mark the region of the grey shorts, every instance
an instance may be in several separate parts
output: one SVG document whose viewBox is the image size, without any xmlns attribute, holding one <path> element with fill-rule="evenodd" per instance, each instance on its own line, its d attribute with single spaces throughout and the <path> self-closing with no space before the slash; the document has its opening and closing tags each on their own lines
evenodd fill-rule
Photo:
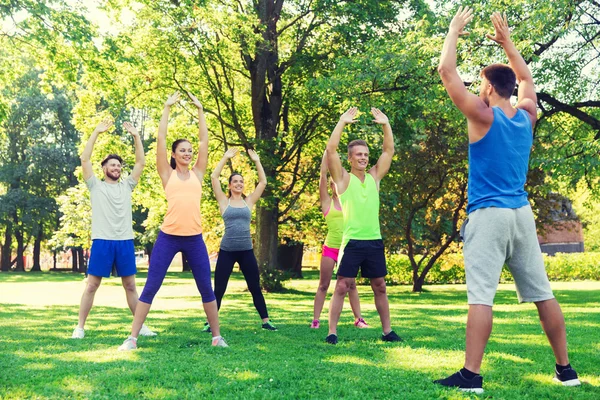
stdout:
<svg viewBox="0 0 600 400">
<path fill-rule="evenodd" d="M 492 306 L 503 266 L 507 265 L 514 279 L 519 302 L 535 302 L 547 300 L 554 298 L 545 269 L 543 258 L 538 241 L 534 218 L 531 207 L 527 205 L 517 209 L 491 207 L 478 209 L 470 213 L 468 218 L 464 225 L 464 256 L 468 298 L 468 303 Z"/>
</svg>

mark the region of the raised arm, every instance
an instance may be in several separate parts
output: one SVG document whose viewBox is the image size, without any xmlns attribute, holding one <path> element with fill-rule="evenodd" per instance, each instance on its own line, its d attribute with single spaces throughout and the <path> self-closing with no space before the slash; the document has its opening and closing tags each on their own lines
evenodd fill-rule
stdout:
<svg viewBox="0 0 600 400">
<path fill-rule="evenodd" d="M 132 171 L 131 176 L 133 180 L 137 183 L 138 182 L 144 167 L 145 163 L 145 157 L 143 145 L 138 131 L 130 122 L 124 122 L 123 126 L 132 136 L 134 140 L 135 152 L 135 164 Z"/>
<path fill-rule="evenodd" d="M 203 107 L 199 100 L 192 94 L 188 92 L 188 97 L 192 100 L 193 104 L 197 107 L 198 111 L 199 140 L 199 147 L 196 161 L 192 169 L 196 174 L 201 182 L 206 171 L 208 160 L 208 129 L 206 123 L 205 116 L 203 112 Z"/>
<path fill-rule="evenodd" d="M 327 167 L 334 182 L 336 183 L 339 193 L 343 193 L 347 187 L 349 179 L 348 172 L 343 167 L 337 151 L 339 144 L 342 132 L 347 124 L 351 124 L 356 122 L 355 117 L 358 111 L 358 107 L 352 107 L 342 114 L 338 122 L 333 131 L 327 144 L 326 151 Z"/>
<path fill-rule="evenodd" d="M 492 16 L 491 19 L 495 29 L 495 35 L 485 35 L 490 39 L 501 45 L 505 52 L 508 58 L 510 66 L 515 73 L 518 84 L 518 102 L 516 106 L 523 109 L 529 113 L 533 127 L 537 119 L 537 98 L 532 75 L 526 63 L 510 38 L 510 31 L 507 20 L 506 14 L 502 15 L 496 11 Z"/>
<path fill-rule="evenodd" d="M 464 31 L 465 26 L 472 20 L 472 9 L 460 7 L 458 11 L 451 21 L 449 30 L 444 42 L 438 70 L 444 86 L 453 102 L 466 117 L 471 121 L 486 123 L 490 123 L 493 119 L 493 112 L 485 103 L 482 99 L 467 90 L 457 71 L 457 62 L 456 49 L 459 36 L 468 35 L 469 33 Z"/>
<path fill-rule="evenodd" d="M 211 175 L 211 183 L 215 197 L 220 206 L 227 204 L 227 197 L 223 192 L 220 180 L 220 176 L 223 168 L 227 161 L 239 153 L 237 148 L 229 148 L 224 154 L 222 158 L 217 165 Z"/>
<path fill-rule="evenodd" d="M 319 192 L 320 203 L 322 210 L 323 214 L 328 210 L 331 202 L 331 197 L 328 189 L 329 185 L 327 175 L 328 170 L 327 165 L 327 150 L 325 150 L 322 159 L 320 169 Z"/>
<path fill-rule="evenodd" d="M 90 136 L 83 151 L 80 156 L 82 168 L 83 176 L 84 180 L 88 180 L 93 174 L 93 167 L 91 161 L 91 157 L 93 150 L 93 148 L 99 134 L 107 131 L 113 124 L 110 120 L 104 120 L 96 127 Z"/>
<path fill-rule="evenodd" d="M 257 185 L 254 191 L 246 198 L 246 202 L 248 207 L 252 208 L 258 201 L 262 195 L 267 185 L 267 178 L 263 167 L 260 161 L 258 154 L 252 149 L 248 149 L 247 152 L 251 160 L 255 163 L 257 170 L 259 180 Z"/>
<path fill-rule="evenodd" d="M 164 188 L 168 181 L 172 171 L 172 169 L 167 159 L 167 151 L 166 140 L 169 116 L 171 107 L 180 100 L 180 93 L 176 91 L 174 94 L 169 97 L 165 103 L 158 130 L 157 143 L 157 170 Z"/>
<path fill-rule="evenodd" d="M 386 175 L 389 170 L 395 150 L 394 147 L 394 142 L 392 130 L 387 116 L 377 108 L 371 108 L 371 112 L 374 118 L 373 122 L 381 125 L 384 133 L 383 146 L 382 152 L 376 164 L 371 168 L 369 172 L 374 178 L 378 186 L 382 178 Z"/>
</svg>

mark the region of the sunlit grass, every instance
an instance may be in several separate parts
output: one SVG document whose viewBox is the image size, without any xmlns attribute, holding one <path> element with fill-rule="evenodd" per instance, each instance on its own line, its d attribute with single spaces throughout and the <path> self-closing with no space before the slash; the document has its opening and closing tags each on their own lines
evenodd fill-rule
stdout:
<svg viewBox="0 0 600 400">
<path fill-rule="evenodd" d="M 370 287 L 360 287 L 363 315 L 373 328 L 356 330 L 347 302 L 339 326 L 340 343 L 335 347 L 323 343 L 327 333 L 326 312 L 322 315 L 322 327 L 318 331 L 309 329 L 317 272 L 309 271 L 306 279 L 288 283 L 288 293 L 265 294 L 270 314 L 280 330 L 276 332 L 263 331 L 242 276 L 234 273 L 221 309 L 222 331 L 231 347 L 226 349 L 210 348 L 210 335 L 200 333 L 204 320 L 200 299 L 189 273 L 169 273 L 150 314 L 148 324 L 160 334 L 154 338 L 140 338 L 138 352 L 119 353 L 115 350 L 127 335 L 132 319 L 126 307 L 119 279 L 106 280 L 97 294 L 96 304 L 89 318 L 84 341 L 69 339 L 77 318 L 78 302 L 84 284 L 80 274 L 0 274 L 0 370 L 4 372 L 0 385 L 0 399 L 42 398 L 134 398 L 159 399 L 182 398 L 301 398 L 462 399 L 475 397 L 437 387 L 431 381 L 449 374 L 461 367 L 464 359 L 464 332 L 467 308 L 465 285 L 430 286 L 425 293 L 411 293 L 409 287 L 390 287 L 389 294 L 393 327 L 406 341 L 401 344 L 390 344 L 379 341 L 381 330 Z M 600 323 L 600 282 L 553 283 L 557 297 L 566 315 L 571 359 L 585 384 L 578 388 L 563 388 L 552 383 L 553 356 L 538 321 L 535 306 L 529 304 L 519 305 L 510 285 L 502 285 L 498 291 L 494 330 L 483 365 L 485 395 L 478 398 L 511 399 L 587 399 L 600 398 L 598 327 Z M 146 276 L 141 273 L 137 284 L 142 285 Z"/>
</svg>

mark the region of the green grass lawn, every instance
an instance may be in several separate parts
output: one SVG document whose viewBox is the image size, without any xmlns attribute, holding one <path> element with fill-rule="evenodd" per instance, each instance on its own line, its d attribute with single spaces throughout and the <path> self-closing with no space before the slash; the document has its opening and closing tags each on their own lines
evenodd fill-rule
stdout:
<svg viewBox="0 0 600 400">
<path fill-rule="evenodd" d="M 363 315 L 373 328 L 360 330 L 353 326 L 351 313 L 346 303 L 338 331 L 340 342 L 337 346 L 326 345 L 327 324 L 324 312 L 320 331 L 309 329 L 314 291 L 317 285 L 317 273 L 306 272 L 306 279 L 288 283 L 288 293 L 265 295 L 271 317 L 279 328 L 278 332 L 263 331 L 241 275 L 234 273 L 221 310 L 222 331 L 230 348 L 210 348 L 210 335 L 200 332 L 204 320 L 199 297 L 194 295 L 191 274 L 169 274 L 146 323 L 160 334 L 154 338 L 140 338 L 138 351 L 122 353 L 116 350 L 128 333 L 132 318 L 125 306 L 125 298 L 116 279 L 107 280 L 96 294 L 96 304 L 88 320 L 85 340 L 69 339 L 77 319 L 78 299 L 83 289 L 82 276 L 70 273 L 0 274 L 0 399 L 41 398 L 151 398 L 263 398 L 272 399 L 337 398 L 418 399 L 431 398 L 462 399 L 470 396 L 433 385 L 432 380 L 450 375 L 462 366 L 464 354 L 464 333 L 467 308 L 465 286 L 428 286 L 428 292 L 414 295 L 408 287 L 389 287 L 393 329 L 406 340 L 399 345 L 379 341 L 381 331 L 370 287 L 360 287 Z M 496 300 L 494 329 L 482 367 L 485 393 L 471 398 L 515 399 L 600 399 L 600 282 L 552 284 L 566 317 L 571 360 L 584 384 L 576 389 L 559 386 L 552 382 L 554 359 L 541 328 L 533 304 L 518 305 L 511 285 L 501 285 Z M 138 281 L 141 290 L 146 275 L 140 274 Z M 116 306 L 100 305 L 110 299 Z"/>
</svg>

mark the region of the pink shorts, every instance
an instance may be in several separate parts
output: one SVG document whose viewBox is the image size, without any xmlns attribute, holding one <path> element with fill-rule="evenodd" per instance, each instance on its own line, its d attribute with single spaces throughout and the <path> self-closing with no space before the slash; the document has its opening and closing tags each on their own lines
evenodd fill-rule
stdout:
<svg viewBox="0 0 600 400">
<path fill-rule="evenodd" d="M 337 248 L 331 248 L 324 245 L 323 244 L 322 251 L 322 257 L 328 257 L 332 259 L 336 262 L 338 261 L 339 250 L 341 249 Z"/>
</svg>

